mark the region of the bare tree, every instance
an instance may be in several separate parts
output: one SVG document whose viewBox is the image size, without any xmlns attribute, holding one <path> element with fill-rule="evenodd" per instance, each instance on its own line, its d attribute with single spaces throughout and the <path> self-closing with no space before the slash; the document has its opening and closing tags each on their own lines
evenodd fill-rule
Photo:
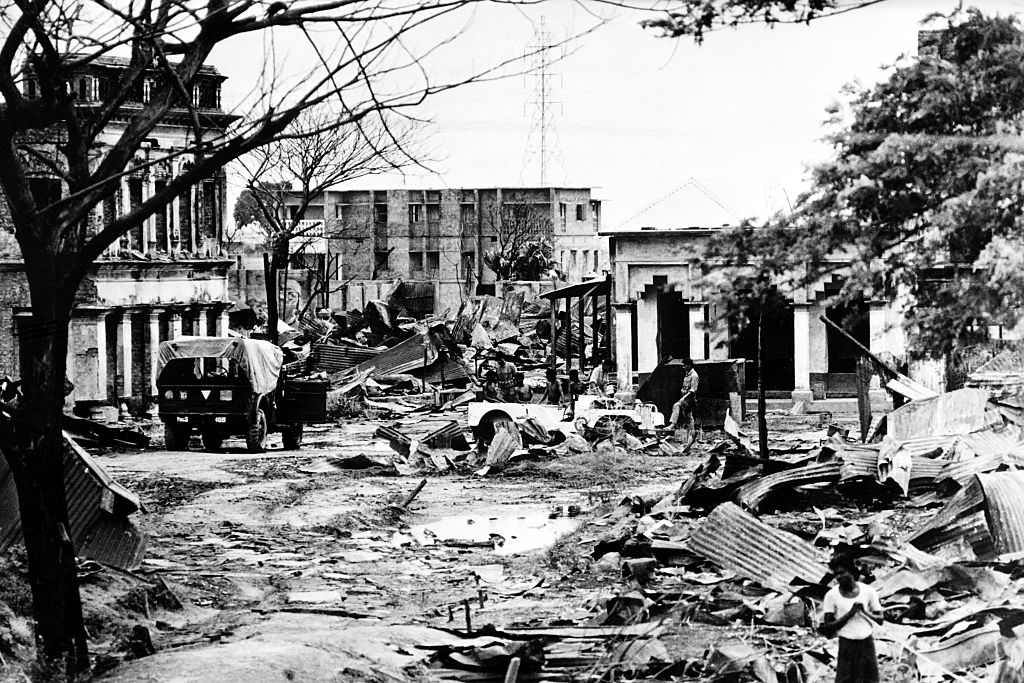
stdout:
<svg viewBox="0 0 1024 683">
<path fill-rule="evenodd" d="M 288 132 L 305 110 L 330 102 L 338 118 L 324 128 L 359 126 L 387 111 L 402 112 L 443 90 L 505 74 L 523 55 L 439 82 L 430 78 L 430 66 L 467 27 L 451 25 L 480 0 L 301 0 L 288 4 L 255 0 L 167 0 L 112 4 L 98 0 L 9 0 L 0 4 L 4 35 L 0 49 L 0 181 L 29 286 L 33 321 L 21 353 L 24 402 L 1 427 L 0 439 L 18 490 L 41 660 L 74 674 L 87 668 L 89 662 L 63 485 L 61 427 L 69 325 L 77 292 L 95 260 L 135 226 L 166 209 L 170 202 L 232 161 L 262 147 L 292 137 Z M 253 49 L 239 40 L 255 34 L 265 35 L 264 75 L 245 108 L 255 114 L 235 123 L 211 119 L 203 80 L 210 72 L 206 63 L 215 48 Z M 169 159 L 189 160 L 174 177 L 140 202 L 110 216 L 104 215 L 103 200 L 115 195 L 123 178 Z M 171 113 L 189 122 L 190 142 L 161 159 L 139 153 Z M 306 68 L 302 78 L 284 78 L 285 60 L 276 61 L 276 37 L 287 33 L 304 42 L 316 68 Z M 105 86 L 84 99 L 78 87 L 81 72 L 121 57 L 116 75 Z M 437 39 L 423 31 L 435 26 L 447 38 Z"/>
<path fill-rule="evenodd" d="M 497 280 L 532 280 L 549 279 L 553 276 L 562 277 L 559 265 L 553 258 L 551 244 L 552 224 L 550 215 L 519 196 L 513 195 L 508 200 L 492 207 L 484 214 L 484 222 L 489 231 L 497 236 L 497 245 L 483 256 L 484 263 L 494 272 Z"/>
<path fill-rule="evenodd" d="M 279 303 L 279 279 L 282 272 L 286 279 L 290 265 L 310 271 L 317 290 L 309 292 L 309 302 L 331 286 L 324 257 L 312 248 L 329 236 L 356 239 L 366 237 L 373 224 L 369 222 L 348 222 L 335 231 L 328 224 L 329 216 L 306 220 L 310 205 L 323 200 L 325 191 L 345 182 L 425 163 L 417 145 L 420 127 L 414 122 L 385 114 L 343 126 L 335 125 L 340 115 L 328 106 L 321 106 L 303 112 L 286 131 L 286 135 L 276 145 L 259 148 L 240 160 L 246 184 L 245 201 L 266 235 L 266 248 L 269 253 L 268 304 L 272 309 Z M 279 315 L 286 315 L 282 306 Z"/>
</svg>

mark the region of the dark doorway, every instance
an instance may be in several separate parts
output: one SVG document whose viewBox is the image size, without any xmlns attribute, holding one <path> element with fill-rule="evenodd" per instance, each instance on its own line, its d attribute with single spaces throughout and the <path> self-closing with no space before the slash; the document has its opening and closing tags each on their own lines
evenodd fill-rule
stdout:
<svg viewBox="0 0 1024 683">
<path fill-rule="evenodd" d="M 658 330 L 658 346 L 659 362 L 670 356 L 674 358 L 684 358 L 690 356 L 688 310 L 680 292 L 659 292 L 657 296 Z"/>
<path fill-rule="evenodd" d="M 869 304 L 859 297 L 851 301 L 826 308 L 826 317 L 840 326 L 865 347 L 870 345 Z M 845 336 L 828 325 L 827 330 L 828 373 L 856 373 L 857 358 L 861 355 L 856 345 Z"/>
<path fill-rule="evenodd" d="M 766 302 L 763 320 L 762 343 L 765 362 L 764 377 L 766 391 L 791 392 L 794 387 L 794 324 L 793 305 L 773 288 Z M 759 306 L 752 306 L 743 312 L 744 324 L 742 330 L 736 321 L 730 323 L 730 336 L 732 340 L 730 358 L 746 358 L 745 373 L 745 386 L 748 391 L 757 391 L 758 358 L 757 347 Z"/>
</svg>

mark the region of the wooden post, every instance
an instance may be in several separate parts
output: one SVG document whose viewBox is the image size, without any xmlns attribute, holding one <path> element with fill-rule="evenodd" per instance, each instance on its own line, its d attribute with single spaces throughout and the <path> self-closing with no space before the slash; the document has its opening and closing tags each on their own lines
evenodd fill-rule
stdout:
<svg viewBox="0 0 1024 683">
<path fill-rule="evenodd" d="M 549 319 L 550 323 L 551 355 L 550 366 L 552 370 L 557 370 L 557 348 L 556 344 L 557 340 L 556 326 L 557 322 L 557 314 L 558 300 L 552 297 Z M 553 279 L 552 281 L 553 292 L 557 288 Z"/>
<path fill-rule="evenodd" d="M 610 274 L 606 274 L 606 279 L 607 286 L 605 296 L 605 314 L 607 355 L 610 360 L 613 356 L 613 337 L 612 302 L 611 292 L 613 283 Z"/>
<path fill-rule="evenodd" d="M 585 343 L 586 339 L 585 330 L 585 297 L 580 296 L 577 304 L 579 325 L 579 347 L 578 351 L 579 367 L 582 376 L 585 364 Z"/>
<path fill-rule="evenodd" d="M 573 333 L 571 323 L 571 297 L 566 296 L 566 324 L 565 328 L 566 334 L 566 345 L 565 368 L 568 372 L 571 368 Z"/>
<path fill-rule="evenodd" d="M 599 316 L 598 304 L 599 300 L 597 293 L 591 295 L 592 315 L 592 330 L 593 352 L 594 357 L 598 355 L 598 338 L 599 340 L 598 330 L 600 321 Z M 606 354 L 600 354 L 606 359 L 610 359 L 610 352 Z"/>
</svg>

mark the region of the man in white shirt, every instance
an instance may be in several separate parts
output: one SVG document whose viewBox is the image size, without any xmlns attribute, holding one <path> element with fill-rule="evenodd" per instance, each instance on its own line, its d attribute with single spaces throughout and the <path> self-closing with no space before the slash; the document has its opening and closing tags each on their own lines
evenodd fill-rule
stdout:
<svg viewBox="0 0 1024 683">
<path fill-rule="evenodd" d="M 873 636 L 874 625 L 881 622 L 884 616 L 877 591 L 869 585 L 856 581 L 857 569 L 850 558 L 836 555 L 829 564 L 838 584 L 827 592 L 824 600 L 821 632 L 825 635 L 839 637 L 839 647 L 836 668 L 836 683 L 879 683 L 879 676 Z"/>
</svg>

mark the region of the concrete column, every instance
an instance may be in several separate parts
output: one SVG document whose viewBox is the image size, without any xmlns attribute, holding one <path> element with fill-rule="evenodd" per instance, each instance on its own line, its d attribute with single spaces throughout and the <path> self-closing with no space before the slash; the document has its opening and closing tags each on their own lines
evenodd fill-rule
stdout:
<svg viewBox="0 0 1024 683">
<path fill-rule="evenodd" d="M 147 384 L 151 395 L 156 396 L 157 392 L 156 384 L 158 369 L 158 365 L 159 355 L 158 348 L 160 341 L 160 321 L 159 317 L 161 313 L 161 309 L 150 309 L 147 313 L 147 324 L 146 347 L 149 375 Z"/>
<path fill-rule="evenodd" d="M 827 307 L 822 302 L 812 302 L 808 310 L 809 352 L 809 372 L 814 373 L 827 373 L 829 368 L 828 329 L 825 323 L 819 318 L 827 314 Z"/>
<path fill-rule="evenodd" d="M 701 360 L 706 359 L 705 351 L 706 343 L 705 343 L 707 332 L 704 327 L 706 316 L 706 305 L 702 302 L 692 302 L 687 302 L 688 316 L 689 357 L 694 360 Z"/>
<path fill-rule="evenodd" d="M 207 313 L 205 309 L 201 307 L 197 307 L 196 314 L 196 321 L 195 332 L 196 336 L 208 336 L 208 324 Z"/>
<path fill-rule="evenodd" d="M 794 307 L 794 390 L 792 394 L 794 402 L 799 401 L 810 402 L 814 399 L 810 389 L 810 316 L 809 305 L 797 303 Z"/>
<path fill-rule="evenodd" d="M 156 219 L 154 215 L 146 219 L 144 229 L 145 239 L 144 252 L 147 253 L 159 250 L 163 245 L 156 245 Z M 155 194 L 155 180 L 153 174 L 149 173 L 146 177 L 144 184 L 145 189 L 143 201 L 147 200 Z"/>
<path fill-rule="evenodd" d="M 125 310 L 120 313 L 120 318 L 117 329 L 117 337 L 116 348 L 117 352 L 116 363 L 116 370 L 121 379 L 118 389 L 118 399 L 132 396 L 133 383 L 132 379 L 133 363 L 132 323 L 130 310 Z"/>
<path fill-rule="evenodd" d="M 637 329 L 637 347 L 636 351 L 638 372 L 645 373 L 651 373 L 657 366 L 659 361 L 658 338 L 658 311 L 656 294 L 646 293 L 636 301 Z"/>
<path fill-rule="evenodd" d="M 179 339 L 182 335 L 182 324 L 181 313 L 177 311 L 173 311 L 170 315 L 170 322 L 169 339 Z"/>
<path fill-rule="evenodd" d="M 218 314 L 216 325 L 216 336 L 220 337 L 224 337 L 228 336 L 229 324 L 229 318 L 228 311 L 225 309 Z"/>
<path fill-rule="evenodd" d="M 182 236 L 188 246 L 188 250 L 194 254 L 197 250 L 197 239 L 199 218 L 198 205 L 198 198 L 199 196 L 198 187 L 194 186 L 189 189 L 191 202 L 188 231 L 188 236 Z"/>
<path fill-rule="evenodd" d="M 176 196 L 171 202 L 168 220 L 168 234 L 170 243 L 169 250 L 173 253 L 175 245 L 180 248 L 181 231 L 180 233 L 180 196 Z"/>
<path fill-rule="evenodd" d="M 614 303 L 615 347 L 616 370 L 618 380 L 619 392 L 632 390 L 632 373 L 633 359 L 632 336 L 631 332 L 633 311 L 634 307 L 632 303 Z"/>
</svg>

